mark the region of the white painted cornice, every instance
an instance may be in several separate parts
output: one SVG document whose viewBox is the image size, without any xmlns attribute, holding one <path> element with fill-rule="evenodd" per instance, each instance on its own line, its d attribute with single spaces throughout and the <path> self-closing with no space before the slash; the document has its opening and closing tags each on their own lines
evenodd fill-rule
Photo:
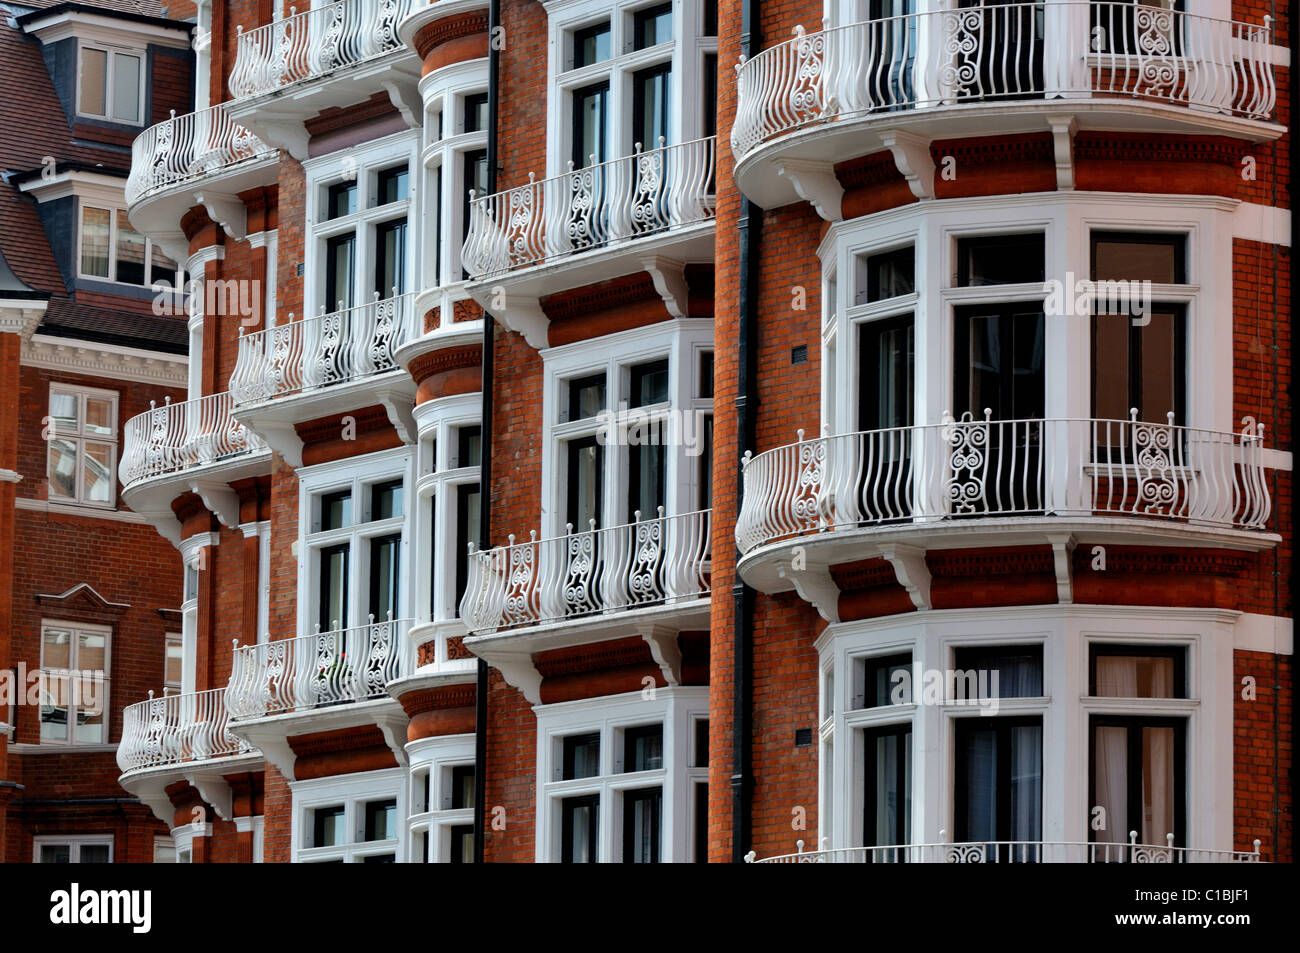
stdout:
<svg viewBox="0 0 1300 953">
<path fill-rule="evenodd" d="M 21 365 L 68 373 L 179 388 L 186 388 L 188 380 L 188 357 L 96 342 L 36 334 L 22 344 Z"/>
</svg>

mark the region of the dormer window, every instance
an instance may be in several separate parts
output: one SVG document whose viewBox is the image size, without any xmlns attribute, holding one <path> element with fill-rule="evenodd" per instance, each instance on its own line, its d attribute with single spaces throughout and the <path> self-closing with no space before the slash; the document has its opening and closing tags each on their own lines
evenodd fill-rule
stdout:
<svg viewBox="0 0 1300 953">
<path fill-rule="evenodd" d="M 143 56 L 138 53 L 91 46 L 81 46 L 79 53 L 79 70 L 77 112 L 82 116 L 135 125 L 143 125 L 144 79 Z"/>
</svg>

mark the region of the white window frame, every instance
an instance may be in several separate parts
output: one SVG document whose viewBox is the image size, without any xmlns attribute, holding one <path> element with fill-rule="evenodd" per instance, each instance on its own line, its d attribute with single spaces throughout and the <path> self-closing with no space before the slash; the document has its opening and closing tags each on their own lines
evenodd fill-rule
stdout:
<svg viewBox="0 0 1300 953">
<path fill-rule="evenodd" d="M 834 700 L 831 711 L 823 709 L 818 841 L 832 848 L 856 847 L 862 843 L 863 775 L 859 729 L 911 721 L 913 734 L 912 843 L 936 843 L 955 830 L 955 722 L 957 718 L 1040 715 L 1043 728 L 1043 841 L 1088 842 L 1089 716 L 1095 714 L 1186 716 L 1186 844 L 1201 849 L 1233 849 L 1234 826 L 1232 815 L 1214 807 L 1231 802 L 1233 789 L 1233 695 L 1220 689 L 1233 670 L 1234 627 L 1240 614 L 1215 609 L 1037 606 L 1031 607 L 955 610 L 924 620 L 893 618 L 830 625 L 817 640 L 824 697 Z M 862 658 L 908 652 L 922 670 L 953 668 L 953 651 L 956 647 L 1035 644 L 1042 643 L 1044 698 L 1001 699 L 996 716 L 981 716 L 978 706 L 910 704 L 853 709 L 855 667 Z M 1096 699 L 1088 695 L 1089 646 L 1114 643 L 1186 650 L 1187 699 Z"/>
<path fill-rule="evenodd" d="M 418 138 L 416 131 L 409 130 L 380 138 L 373 142 L 304 161 L 307 238 L 304 254 L 303 303 L 305 317 L 336 312 L 338 303 L 325 301 L 327 239 L 349 233 L 355 234 L 354 307 L 372 300 L 371 280 L 376 251 L 375 231 L 377 226 L 401 218 L 407 223 L 405 273 L 407 277 L 406 293 L 418 290 L 421 238 L 418 215 L 420 158 L 417 154 Z M 408 172 L 408 198 L 376 207 L 377 174 L 406 161 Z M 351 215 L 328 219 L 328 187 L 348 180 L 345 170 L 355 169 L 358 209 Z M 390 290 L 380 297 L 386 300 L 392 296 Z"/>
<path fill-rule="evenodd" d="M 673 409 L 695 412 L 690 424 L 702 442 L 702 416 L 713 413 L 713 400 L 697 397 L 700 353 L 714 350 L 712 320 L 691 318 L 665 322 L 601 338 L 596 346 L 589 340 L 541 351 L 544 374 L 543 415 L 547 432 L 543 441 L 541 539 L 566 535 L 567 475 L 567 441 L 597 434 L 606 422 L 600 416 L 582 421 L 566 421 L 569 381 L 604 372 L 606 379 L 606 410 L 617 412 L 629 395 L 631 368 L 668 357 L 669 363 L 669 401 L 638 410 L 649 418 L 660 418 Z M 672 414 L 661 438 L 667 440 L 665 470 L 665 517 L 689 513 L 698 508 L 700 476 L 697 457 L 688 454 L 678 418 Z M 633 514 L 625 511 L 625 491 L 629 480 L 630 449 L 622 438 L 605 442 L 602 513 L 598 529 L 633 523 Z M 588 527 L 574 527 L 574 532 L 585 532 Z M 642 514 L 643 521 L 656 514 Z"/>
<path fill-rule="evenodd" d="M 156 284 L 151 280 L 152 260 L 156 245 L 146 234 L 137 232 L 145 243 L 144 275 L 145 281 L 139 284 L 117 280 L 114 276 L 116 271 L 118 242 L 118 215 L 126 212 L 126 207 L 119 201 L 106 201 L 96 198 L 81 197 L 78 201 L 76 247 L 76 272 L 79 279 L 148 290 L 159 291 L 165 288 L 161 282 Z M 85 211 L 90 208 L 109 212 L 108 276 L 89 274 L 83 270 L 83 240 L 85 228 Z M 178 261 L 176 270 L 172 276 L 171 289 L 182 289 L 186 287 L 185 276 L 186 261 Z"/>
<path fill-rule="evenodd" d="M 698 0 L 672 0 L 672 40 L 643 50 L 632 51 L 634 14 L 662 4 L 663 0 L 590 0 L 543 0 L 548 16 L 548 43 L 547 178 L 565 173 L 572 151 L 572 92 L 607 79 L 609 86 L 607 161 L 634 154 L 631 126 L 634 116 L 632 74 L 668 61 L 672 74 L 667 145 L 691 141 L 703 135 L 702 110 L 688 107 L 688 97 L 702 92 L 704 54 L 718 52 L 717 37 L 703 37 L 704 5 Z M 610 58 L 573 70 L 572 32 L 606 21 L 610 22 Z M 643 150 L 657 148 L 659 143 L 644 143 Z"/>
<path fill-rule="evenodd" d="M 108 863 L 114 863 L 114 834 L 89 834 L 87 835 L 42 835 L 33 837 L 33 863 L 41 863 L 41 847 L 46 846 L 56 846 L 65 845 L 69 847 L 70 863 L 75 864 L 80 863 L 80 851 L 83 846 L 108 846 Z"/>
<path fill-rule="evenodd" d="M 116 511 L 118 489 L 117 470 L 119 455 L 120 423 L 120 395 L 118 391 L 52 382 L 49 387 L 46 404 L 50 436 L 75 443 L 76 447 L 76 491 L 72 498 L 53 493 L 53 482 L 50 478 L 51 446 L 46 446 L 46 484 L 48 500 Z M 88 442 L 108 447 L 110 451 L 109 464 L 109 499 L 104 501 L 85 500 L 84 472 L 85 446 Z M 110 401 L 112 409 L 112 432 L 107 436 L 86 433 L 86 408 L 87 398 Z M 56 394 L 74 397 L 77 401 L 78 426 L 76 432 L 58 431 L 52 412 L 53 399 Z"/>
<path fill-rule="evenodd" d="M 78 116 L 124 125 L 143 126 L 146 106 L 147 76 L 149 71 L 147 50 L 133 47 L 111 45 L 103 42 L 80 42 L 77 49 L 76 110 Z M 113 59 L 118 54 L 135 57 L 139 61 L 137 99 L 137 113 L 133 119 L 120 119 L 112 115 L 115 75 L 112 67 Z M 105 114 L 97 114 L 86 110 L 82 103 L 82 82 L 85 65 L 85 52 L 88 48 L 105 53 Z"/>
<path fill-rule="evenodd" d="M 487 149 L 488 129 L 471 132 L 464 131 L 464 102 L 466 97 L 487 92 L 488 79 L 486 58 L 445 66 L 422 78 L 419 85 L 424 104 L 424 144 L 421 156 L 425 186 L 421 207 L 425 223 L 438 219 L 438 240 L 427 234 L 420 257 L 422 288 L 458 289 L 464 285 L 462 260 L 464 221 L 462 208 L 468 186 L 464 181 L 464 156 L 466 152 Z M 436 174 L 442 168 L 441 195 L 436 186 Z M 451 316 L 439 314 L 444 325 L 451 324 Z M 438 135 L 438 116 L 442 117 L 442 137 Z M 444 300 L 442 307 L 447 308 L 452 303 Z"/>
<path fill-rule="evenodd" d="M 163 695 L 181 694 L 183 690 L 185 661 L 183 632 L 167 632 L 164 636 L 164 684 Z M 167 681 L 166 674 L 168 651 L 173 645 L 179 650 L 182 668 L 181 679 L 176 682 Z"/>
<path fill-rule="evenodd" d="M 392 853 L 397 864 L 405 862 L 407 837 L 401 835 L 407 815 L 407 771 L 403 767 L 314 780 L 291 782 L 292 802 L 291 844 L 293 863 L 302 863 L 341 860 L 345 863 L 362 863 L 366 857 Z M 344 806 L 344 829 L 350 840 L 342 845 L 323 847 L 307 846 L 313 831 L 312 812 L 317 808 Z M 391 839 L 369 843 L 359 839 L 364 833 L 364 804 L 389 799 L 396 799 L 396 836 Z"/>
<path fill-rule="evenodd" d="M 43 675 L 71 677 L 91 670 L 81 668 L 79 662 L 79 644 L 77 640 L 78 633 L 88 633 L 103 636 L 105 641 L 104 654 L 105 667 L 97 677 L 101 684 L 102 722 L 102 736 L 99 740 L 89 741 L 77 739 L 73 732 L 79 705 L 71 701 L 67 709 L 69 716 L 63 740 L 43 737 L 43 733 L 38 733 L 38 743 L 42 745 L 69 747 L 110 744 L 112 731 L 111 670 L 113 647 L 113 627 L 105 625 L 64 621 L 54 618 L 42 618 L 40 630 L 40 670 Z M 44 655 L 45 634 L 48 629 L 68 630 L 69 634 L 69 668 L 46 668 Z"/>
<path fill-rule="evenodd" d="M 316 619 L 320 574 L 319 552 L 322 547 L 347 542 L 350 546 L 348 592 L 349 620 L 339 622 L 346 629 L 369 624 L 362 607 L 368 602 L 369 564 L 368 541 L 375 537 L 401 533 L 400 550 L 401 565 L 398 569 L 398 608 L 395 619 L 409 618 L 411 613 L 410 557 L 412 533 L 411 511 L 415 503 L 414 448 L 405 446 L 393 449 L 300 469 L 299 476 L 299 632 L 309 633 L 319 620 L 322 632 L 327 630 L 331 621 Z M 381 521 L 360 522 L 362 515 L 369 510 L 369 487 L 396 480 L 402 480 L 403 516 Z M 319 521 L 319 498 L 324 494 L 348 489 L 352 495 L 353 522 L 345 528 L 321 532 L 316 529 Z"/>
<path fill-rule="evenodd" d="M 154 846 L 152 860 L 153 863 L 177 863 L 177 852 L 174 839 L 170 836 L 159 835 L 154 837 Z M 170 858 L 165 857 L 161 860 L 159 856 L 160 852 L 166 854 L 170 854 Z"/>
<path fill-rule="evenodd" d="M 597 862 L 619 862 L 622 850 L 622 792 L 660 786 L 662 791 L 660 863 L 694 861 L 694 784 L 707 779 L 708 769 L 694 767 L 694 733 L 696 721 L 709 718 L 708 686 L 679 686 L 533 707 L 537 718 L 537 767 L 536 862 L 558 862 L 561 856 L 562 802 L 566 797 L 599 794 Z M 616 757 L 622 730 L 655 723 L 663 725 L 663 769 L 624 774 L 620 758 Z M 591 778 L 562 780 L 564 737 L 598 732 L 600 736 L 600 774 Z"/>
<path fill-rule="evenodd" d="M 409 841 L 407 857 L 411 863 L 450 863 L 451 829 L 458 826 L 472 826 L 474 819 L 474 806 L 452 810 L 448 805 L 451 793 L 448 789 L 453 768 L 475 766 L 474 735 L 451 735 L 425 738 L 409 743 L 406 748 L 410 762 L 408 835 Z M 425 835 L 425 860 L 417 859 L 417 848 L 419 835 Z M 424 803 L 424 780 L 429 777 L 429 804 Z"/>
<path fill-rule="evenodd" d="M 834 392 L 823 392 L 823 425 L 832 433 L 851 433 L 857 430 L 858 356 L 855 324 L 878 316 L 894 302 L 854 305 L 855 258 L 912 242 L 916 251 L 914 424 L 938 424 L 953 405 L 953 315 L 955 306 L 976 301 L 1043 300 L 1046 289 L 1036 284 L 952 288 L 958 237 L 1044 231 L 1046 279 L 1090 278 L 1090 236 L 1093 231 L 1157 232 L 1187 235 L 1187 284 L 1152 286 L 1152 301 L 1185 304 L 1187 388 L 1184 426 L 1233 433 L 1240 424 L 1233 419 L 1232 273 L 1231 242 L 1235 201 L 1213 197 L 1066 192 L 957 199 L 908 206 L 830 226 L 819 248 L 824 289 L 834 290 L 835 302 L 823 302 L 823 383 L 835 382 Z M 1091 418 L 1091 324 L 1087 318 L 1048 315 L 1045 321 L 1045 363 L 1055 371 L 1045 377 L 1046 417 Z"/>
</svg>

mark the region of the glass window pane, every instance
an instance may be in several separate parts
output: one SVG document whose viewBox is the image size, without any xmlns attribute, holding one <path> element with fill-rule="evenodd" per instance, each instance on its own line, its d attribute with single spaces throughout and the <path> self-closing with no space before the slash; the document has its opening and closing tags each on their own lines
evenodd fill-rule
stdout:
<svg viewBox="0 0 1300 953">
<path fill-rule="evenodd" d="M 1092 839 L 1099 843 L 1127 843 L 1130 826 L 1127 814 L 1128 764 L 1127 751 L 1127 729 L 1120 726 L 1095 726 L 1094 731 L 1094 745 L 1093 786 L 1095 806 L 1102 808 L 1101 820 L 1104 826 L 1092 832 Z"/>
<path fill-rule="evenodd" d="M 397 837 L 396 819 L 396 799 L 391 799 L 383 801 L 367 803 L 365 807 L 365 841 L 380 841 L 393 839 Z"/>
<path fill-rule="evenodd" d="M 140 57 L 116 52 L 114 56 L 113 96 L 113 118 L 124 122 L 135 123 L 139 121 L 140 69 Z"/>
<path fill-rule="evenodd" d="M 83 211 L 81 249 L 81 273 L 87 276 L 105 278 L 109 278 L 109 244 L 110 214 L 108 210 L 91 207 L 86 207 Z"/>
<path fill-rule="evenodd" d="M 108 844 L 81 844 L 79 852 L 79 863 L 95 863 L 104 864 L 109 863 L 110 849 Z"/>
<path fill-rule="evenodd" d="M 105 719 L 106 705 L 107 683 L 103 678 L 97 676 L 88 678 L 70 678 L 70 686 L 72 709 L 75 713 L 74 741 L 84 743 L 103 743 L 106 739 L 106 723 Z"/>
<path fill-rule="evenodd" d="M 486 130 L 488 121 L 488 97 L 486 93 L 467 95 L 464 99 L 464 129 L 466 133 Z"/>
<path fill-rule="evenodd" d="M 77 395 L 68 393 L 52 392 L 50 398 L 50 415 L 55 425 L 55 431 L 59 433 L 74 433 L 78 432 L 79 412 L 79 400 Z"/>
<path fill-rule="evenodd" d="M 351 524 L 351 496 L 349 491 L 342 491 L 322 495 L 321 500 L 320 530 L 325 531 L 343 528 Z"/>
<path fill-rule="evenodd" d="M 376 244 L 375 283 L 374 290 L 382 298 L 399 295 L 405 291 L 407 221 L 403 220 L 384 223 L 376 227 L 375 238 Z"/>
<path fill-rule="evenodd" d="M 662 807 L 662 789 L 655 788 L 650 790 L 627 792 L 624 796 L 624 838 L 623 859 L 624 863 L 658 863 L 660 859 L 660 838 Z"/>
<path fill-rule="evenodd" d="M 113 470 L 112 465 L 113 449 L 112 445 L 86 442 L 83 458 L 83 499 L 88 502 L 111 502 L 113 489 Z"/>
<path fill-rule="evenodd" d="M 666 66 L 636 73 L 634 80 L 634 130 L 635 142 L 639 142 L 644 151 L 656 149 L 666 144 L 668 135 L 671 72 Z"/>
<path fill-rule="evenodd" d="M 1176 660 L 1173 656 L 1155 655 L 1104 655 L 1099 653 L 1094 660 L 1095 697 L 1148 698 L 1172 698 L 1183 697 L 1182 686 L 1178 685 Z"/>
<path fill-rule="evenodd" d="M 356 181 L 346 181 L 329 186 L 327 193 L 327 219 L 333 219 L 352 214 L 356 211 Z"/>
<path fill-rule="evenodd" d="M 71 850 L 69 845 L 63 844 L 43 844 L 40 848 L 40 863 L 53 864 L 66 864 L 71 862 Z"/>
<path fill-rule="evenodd" d="M 567 780 L 594 777 L 599 774 L 600 735 L 596 733 L 566 737 L 563 741 L 563 758 L 562 779 Z"/>
<path fill-rule="evenodd" d="M 69 736 L 68 722 L 69 718 L 69 675 L 52 673 L 47 670 L 42 673 L 40 680 L 40 715 L 41 729 L 40 736 L 42 741 L 67 741 Z"/>
<path fill-rule="evenodd" d="M 1168 312 L 1151 314 L 1148 325 L 1136 327 L 1141 364 L 1139 404 L 1140 418 L 1145 422 L 1168 423 L 1170 414 L 1176 414 L 1178 356 L 1176 346 L 1176 316 Z"/>
<path fill-rule="evenodd" d="M 999 284 L 1033 282 L 1041 283 L 1044 279 L 1045 245 L 1043 233 L 989 237 L 958 239 L 958 266 L 957 285 L 962 286 L 981 286 Z"/>
<path fill-rule="evenodd" d="M 49 483 L 49 495 L 54 498 L 69 499 L 76 499 L 76 444 L 72 441 L 59 439 L 49 441 L 48 473 Z"/>
<path fill-rule="evenodd" d="M 321 554 L 321 591 L 319 624 L 322 630 L 330 630 L 348 627 L 347 610 L 347 596 L 349 547 L 347 543 L 322 549 Z"/>
<path fill-rule="evenodd" d="M 116 255 L 114 280 L 121 282 L 141 285 L 145 285 L 145 267 L 146 239 L 132 228 L 125 210 L 118 210 L 117 217 Z"/>
<path fill-rule="evenodd" d="M 354 281 L 356 238 L 353 233 L 329 238 L 326 244 L 326 272 L 325 305 L 328 310 L 342 310 L 352 307 L 354 300 Z"/>
<path fill-rule="evenodd" d="M 408 197 L 408 169 L 405 165 L 381 171 L 377 176 L 377 205 L 384 205 L 403 200 Z"/>
<path fill-rule="evenodd" d="M 658 770 L 663 768 L 663 730 L 661 724 L 627 729 L 624 734 L 625 747 L 624 758 L 624 770 L 628 772 Z"/>
<path fill-rule="evenodd" d="M 605 157 L 607 100 L 609 92 L 608 83 L 582 89 L 574 92 L 573 109 L 575 128 L 572 159 L 575 168 L 582 168 L 603 162 Z"/>
<path fill-rule="evenodd" d="M 671 3 L 638 12 L 634 15 L 634 41 L 635 49 L 639 50 L 671 41 L 672 37 L 671 19 L 672 9 Z"/>
<path fill-rule="evenodd" d="M 960 648 L 955 651 L 955 669 L 952 682 L 947 688 L 955 701 L 998 698 L 1041 697 L 1043 693 L 1042 646 L 1025 646 L 990 649 Z"/>
<path fill-rule="evenodd" d="M 451 786 L 451 810 L 473 808 L 475 795 L 475 774 L 473 766 L 457 766 L 452 769 Z"/>
<path fill-rule="evenodd" d="M 667 359 L 637 366 L 631 369 L 631 383 L 630 406 L 641 407 L 668 401 L 669 375 L 669 363 Z"/>
<path fill-rule="evenodd" d="M 1182 283 L 1186 281 L 1184 259 L 1186 240 L 1182 235 L 1146 235 L 1134 233 L 1092 233 L 1093 279 L 1098 281 L 1115 280 L 1150 281 L 1154 283 Z"/>
<path fill-rule="evenodd" d="M 403 515 L 403 483 L 399 480 L 374 485 L 371 489 L 372 496 L 371 507 L 371 520 L 376 521 L 399 517 Z"/>
<path fill-rule="evenodd" d="M 568 468 L 569 494 L 567 520 L 575 532 L 585 532 L 600 524 L 602 504 L 603 449 L 594 437 L 568 442 Z"/>
<path fill-rule="evenodd" d="M 179 686 L 182 681 L 183 657 L 181 642 L 168 642 L 165 651 L 165 682 L 170 686 Z"/>
<path fill-rule="evenodd" d="M 86 397 L 86 417 L 85 434 L 93 436 L 112 436 L 115 426 L 113 400 L 106 398 Z"/>
<path fill-rule="evenodd" d="M 1099 420 L 1128 420 L 1131 405 L 1128 392 L 1130 368 L 1129 341 L 1129 317 L 1125 315 L 1097 315 L 1093 319 L 1092 364 L 1093 414 Z"/>
<path fill-rule="evenodd" d="M 313 811 L 313 838 L 311 846 L 316 847 L 338 846 L 344 843 L 344 807 L 340 806 L 318 808 Z"/>
<path fill-rule="evenodd" d="M 104 633 L 88 632 L 81 631 L 77 635 L 78 647 L 75 665 L 78 669 L 102 672 L 106 667 L 106 657 L 107 637 Z"/>
<path fill-rule="evenodd" d="M 70 631 L 61 629 L 47 628 L 43 633 L 41 664 L 44 669 L 68 669 L 72 666 L 71 649 L 71 640 L 72 636 Z"/>
<path fill-rule="evenodd" d="M 86 115 L 102 116 L 106 115 L 106 62 L 107 54 L 102 50 L 83 48 L 81 54 L 80 102 L 79 111 Z"/>
<path fill-rule="evenodd" d="M 571 381 L 568 386 L 569 398 L 569 420 L 586 419 L 597 415 L 606 409 L 605 386 L 605 374 L 599 374 Z"/>
<path fill-rule="evenodd" d="M 913 246 L 868 256 L 865 263 L 866 277 L 865 288 L 859 287 L 854 303 L 872 302 L 913 293 L 915 289 L 914 277 L 915 265 L 915 255 Z"/>
<path fill-rule="evenodd" d="M 608 59 L 610 55 L 610 24 L 606 22 L 594 26 L 575 31 L 573 35 L 573 68 L 575 69 Z"/>
<path fill-rule="evenodd" d="M 149 282 L 151 286 L 165 282 L 175 288 L 184 288 L 183 280 L 178 282 L 177 272 L 179 268 L 178 264 L 164 253 L 158 245 L 150 243 L 150 271 Z"/>
</svg>

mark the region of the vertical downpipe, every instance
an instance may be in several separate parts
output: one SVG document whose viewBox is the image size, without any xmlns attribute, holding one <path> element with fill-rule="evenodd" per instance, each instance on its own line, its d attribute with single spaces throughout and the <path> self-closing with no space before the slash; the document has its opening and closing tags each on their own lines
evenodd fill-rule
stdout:
<svg viewBox="0 0 1300 953">
<path fill-rule="evenodd" d="M 752 670 L 751 645 L 755 598 L 754 590 L 744 584 L 737 571 L 733 578 L 733 738 L 731 787 L 732 797 L 732 861 L 740 864 L 751 845 L 752 831 L 751 803 L 752 785 L 752 728 L 750 719 Z M 738 450 L 755 449 L 757 396 L 754 392 L 758 333 L 758 259 L 761 235 L 761 210 L 742 195 L 738 227 L 738 310 L 741 319 L 738 344 L 738 385 L 736 401 Z M 759 0 L 743 0 L 742 13 L 741 54 L 749 59 L 759 44 Z M 736 473 L 738 508 L 743 490 L 742 473 L 738 466 Z M 741 555 L 737 549 L 736 565 Z"/>
<path fill-rule="evenodd" d="M 481 369 L 480 506 L 479 523 L 479 537 L 482 549 L 488 548 L 490 539 L 490 489 L 492 477 L 493 362 L 495 319 L 484 309 Z M 474 863 L 484 863 L 486 815 L 488 692 L 488 664 L 480 657 L 477 663 L 475 705 L 475 764 L 474 839 Z M 488 25 L 489 35 L 488 128 L 487 151 L 487 194 L 494 194 L 497 189 L 499 69 L 499 51 L 496 37 L 500 19 L 500 0 L 490 0 Z"/>
</svg>

